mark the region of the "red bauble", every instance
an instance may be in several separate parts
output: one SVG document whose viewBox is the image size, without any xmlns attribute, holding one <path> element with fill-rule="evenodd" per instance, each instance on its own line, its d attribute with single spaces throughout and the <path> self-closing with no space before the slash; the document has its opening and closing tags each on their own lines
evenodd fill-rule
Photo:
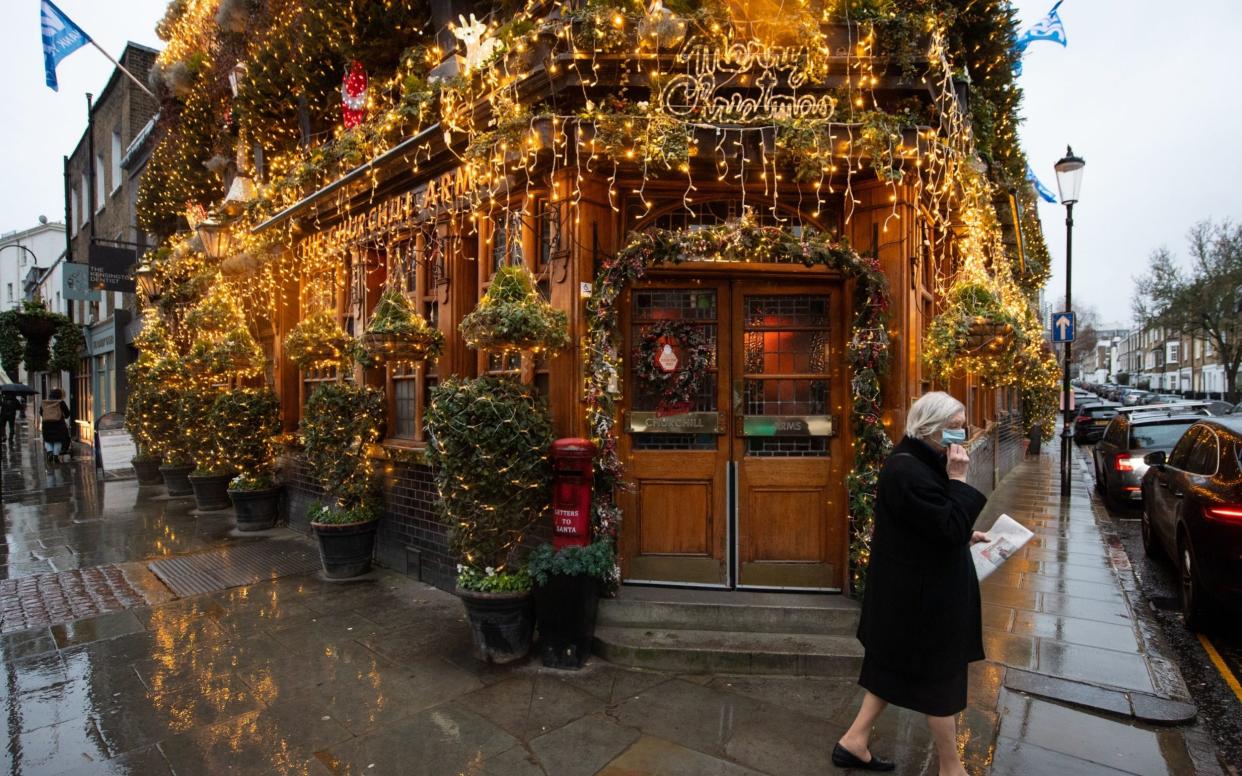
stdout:
<svg viewBox="0 0 1242 776">
<path fill-rule="evenodd" d="M 352 60 L 342 82 L 342 106 L 343 124 L 346 129 L 350 129 L 362 123 L 365 118 L 368 86 L 368 78 L 363 64 L 357 60 Z"/>
</svg>

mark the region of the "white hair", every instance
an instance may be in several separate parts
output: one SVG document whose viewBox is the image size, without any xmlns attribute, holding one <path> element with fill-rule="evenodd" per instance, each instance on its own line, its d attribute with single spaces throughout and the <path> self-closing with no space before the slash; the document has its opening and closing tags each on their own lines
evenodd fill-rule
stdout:
<svg viewBox="0 0 1242 776">
<path fill-rule="evenodd" d="M 960 413 L 965 411 L 964 405 L 950 394 L 943 392 L 930 392 L 915 400 L 906 417 L 906 435 L 924 441 L 932 439 L 938 442 L 937 438 L 947 423 Z"/>
</svg>

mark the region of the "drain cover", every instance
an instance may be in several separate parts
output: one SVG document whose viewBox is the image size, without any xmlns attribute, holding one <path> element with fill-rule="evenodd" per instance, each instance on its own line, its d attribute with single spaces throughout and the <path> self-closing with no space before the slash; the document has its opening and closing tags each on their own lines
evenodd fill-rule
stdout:
<svg viewBox="0 0 1242 776">
<path fill-rule="evenodd" d="M 207 552 L 152 561 L 148 565 L 149 569 L 177 595 L 181 597 L 223 590 L 284 576 L 311 573 L 319 567 L 319 557 L 314 549 L 299 541 L 286 539 L 271 539 L 246 543 Z"/>
</svg>

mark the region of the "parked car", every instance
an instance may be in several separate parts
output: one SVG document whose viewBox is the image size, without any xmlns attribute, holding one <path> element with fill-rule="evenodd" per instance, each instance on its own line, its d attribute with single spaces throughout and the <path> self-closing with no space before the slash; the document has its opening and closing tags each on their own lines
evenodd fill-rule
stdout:
<svg viewBox="0 0 1242 776">
<path fill-rule="evenodd" d="M 1185 400 L 1183 396 L 1176 394 L 1162 393 L 1158 393 L 1155 398 L 1157 401 L 1169 403 L 1172 402 L 1177 402 Z"/>
<path fill-rule="evenodd" d="M 1148 468 L 1143 458 L 1146 454 L 1158 451 L 1169 453 L 1185 431 L 1196 422 L 1202 419 L 1201 415 L 1176 412 L 1119 412 L 1108 425 L 1093 451 L 1096 487 L 1109 507 L 1115 508 L 1124 504 L 1137 504 L 1142 500 L 1141 481 Z"/>
<path fill-rule="evenodd" d="M 1142 534 L 1145 550 L 1153 556 L 1163 552 L 1175 560 L 1181 579 L 1181 596 L 1186 626 L 1197 631 L 1219 606 L 1242 611 L 1242 462 L 1242 417 L 1201 419 L 1189 427 L 1169 454 L 1157 451 L 1144 457 L 1149 468 L 1142 481 Z"/>
<path fill-rule="evenodd" d="M 1220 416 L 1232 414 L 1235 406 L 1228 402 L 1216 400 L 1211 400 L 1206 403 L 1206 410 L 1213 416 Z"/>
<path fill-rule="evenodd" d="M 1132 390 L 1125 393 L 1120 400 L 1123 405 L 1128 406 L 1133 406 L 1158 403 L 1157 394 L 1145 391 Z"/>
<path fill-rule="evenodd" d="M 1074 441 L 1080 444 L 1095 442 L 1099 440 L 1108 424 L 1117 414 L 1118 406 L 1113 403 L 1102 403 L 1093 405 L 1080 407 L 1077 412 L 1074 425 Z"/>
</svg>

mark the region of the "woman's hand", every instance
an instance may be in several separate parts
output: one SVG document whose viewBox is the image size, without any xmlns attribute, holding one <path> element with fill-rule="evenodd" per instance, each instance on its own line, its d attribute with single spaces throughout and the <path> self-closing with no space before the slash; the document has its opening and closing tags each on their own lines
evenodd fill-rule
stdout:
<svg viewBox="0 0 1242 776">
<path fill-rule="evenodd" d="M 970 544 L 975 544 L 990 541 L 990 538 L 987 533 L 979 531 L 974 531 L 971 537 Z"/>
<path fill-rule="evenodd" d="M 956 444 L 952 444 L 949 448 L 947 456 L 946 470 L 949 478 L 965 482 L 967 474 L 970 458 L 964 448 Z"/>
</svg>

